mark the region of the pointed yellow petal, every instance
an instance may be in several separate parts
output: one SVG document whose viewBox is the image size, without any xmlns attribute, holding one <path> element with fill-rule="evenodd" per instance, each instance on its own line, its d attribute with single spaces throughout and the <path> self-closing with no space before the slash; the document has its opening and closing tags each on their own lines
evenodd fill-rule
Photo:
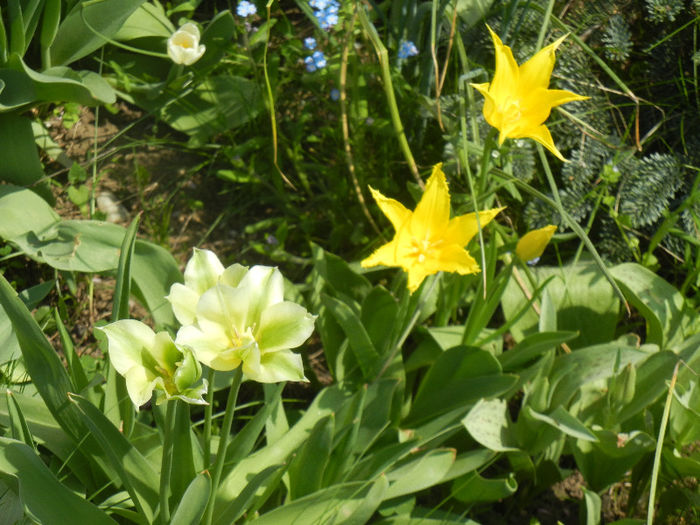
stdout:
<svg viewBox="0 0 700 525">
<path fill-rule="evenodd" d="M 410 218 L 411 212 L 395 199 L 388 198 L 370 186 L 370 190 L 374 199 L 381 210 L 393 225 L 394 229 L 398 231 L 402 224 Z"/>
<path fill-rule="evenodd" d="M 376 250 L 368 257 L 361 261 L 361 266 L 364 268 L 374 267 L 379 265 L 388 266 L 398 266 L 396 258 L 396 251 L 397 245 L 394 239 L 392 241 L 382 246 Z"/>
<path fill-rule="evenodd" d="M 553 43 L 543 48 L 520 67 L 520 88 L 525 91 L 538 87 L 546 89 L 549 84 L 551 75 L 555 62 L 555 51 L 567 36 L 566 34 Z"/>
<path fill-rule="evenodd" d="M 439 249 L 435 250 L 433 257 L 425 261 L 423 267 L 423 271 L 428 275 L 436 273 L 439 271 L 454 272 L 464 275 L 476 273 L 481 271 L 479 266 L 475 259 L 469 254 L 470 253 L 458 244 L 443 244 Z"/>
<path fill-rule="evenodd" d="M 510 47 L 504 45 L 499 37 L 487 26 L 493 40 L 495 51 L 495 71 L 493 79 L 490 86 L 489 91 L 495 101 L 497 107 L 505 104 L 508 98 L 513 95 L 518 86 L 519 70 L 518 66 L 514 58 Z"/>
<path fill-rule="evenodd" d="M 474 88 L 478 90 L 484 97 L 483 113 L 486 120 L 491 126 L 498 128 L 501 124 L 499 115 L 498 114 L 496 104 L 492 96 L 489 92 L 490 83 L 484 83 L 480 84 L 469 84 Z"/>
<path fill-rule="evenodd" d="M 434 235 L 439 234 L 448 224 L 450 212 L 450 195 L 445 176 L 441 168 L 441 164 L 437 164 L 434 168 L 432 174 L 427 182 L 425 191 L 410 220 L 410 232 L 415 238 L 420 240 L 427 239 Z"/>
<path fill-rule="evenodd" d="M 407 285 L 410 292 L 413 293 L 417 290 L 425 278 L 432 273 L 426 271 L 425 266 L 421 265 L 415 265 L 405 269 L 408 274 L 408 281 Z"/>
<path fill-rule="evenodd" d="M 526 262 L 540 257 L 558 227 L 553 225 L 549 225 L 542 228 L 535 230 L 529 232 L 520 239 L 516 247 L 516 255 L 522 260 Z"/>
<path fill-rule="evenodd" d="M 476 217 L 476 213 L 471 213 L 452 218 L 450 221 L 444 236 L 447 242 L 463 247 L 478 233 L 478 229 Z M 491 209 L 478 212 L 479 223 L 482 229 L 501 211 L 506 207 Z"/>
<path fill-rule="evenodd" d="M 531 130 L 525 137 L 531 138 L 544 146 L 553 154 L 562 161 L 567 162 L 567 161 L 555 146 L 551 135 L 548 129 L 544 124 Z"/>
<path fill-rule="evenodd" d="M 548 103 L 551 107 L 555 107 L 572 101 L 585 100 L 589 99 L 591 97 L 576 94 L 570 91 L 564 90 L 547 90 L 545 95 Z"/>
</svg>

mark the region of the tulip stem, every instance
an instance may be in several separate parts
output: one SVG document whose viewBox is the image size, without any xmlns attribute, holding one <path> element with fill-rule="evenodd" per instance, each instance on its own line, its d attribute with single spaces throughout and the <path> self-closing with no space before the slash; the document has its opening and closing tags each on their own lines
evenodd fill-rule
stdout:
<svg viewBox="0 0 700 525">
<path fill-rule="evenodd" d="M 170 522 L 170 511 L 169 506 L 170 484 L 173 450 L 173 437 L 176 418 L 176 400 L 171 400 L 166 403 L 166 412 L 164 428 L 164 438 L 161 467 L 160 480 L 160 514 L 161 522 L 166 525 Z"/>
<path fill-rule="evenodd" d="M 208 386 L 207 399 L 206 397 L 207 404 L 204 409 L 204 423 L 202 441 L 203 439 L 203 455 L 205 468 L 209 468 L 211 460 L 211 427 L 213 407 L 214 397 L 214 370 L 209 367 L 207 378 Z"/>
<path fill-rule="evenodd" d="M 239 367 L 235 369 L 227 401 L 225 414 L 220 433 L 219 444 L 217 454 L 214 465 L 214 470 L 212 476 L 212 489 L 209 500 L 204 521 L 205 525 L 211 525 L 212 521 L 216 497 L 224 465 L 234 413 L 238 391 L 242 380 L 242 369 L 240 365 Z"/>
<path fill-rule="evenodd" d="M 400 147 L 414 178 L 421 189 L 425 188 L 424 184 L 421 178 L 405 134 L 400 115 L 393 87 L 389 63 L 388 52 L 380 37 L 376 29 L 369 19 L 364 7 L 360 7 L 357 12 L 362 25 L 368 37 L 374 48 L 379 60 L 382 78 L 382 82 L 391 116 L 392 122 Z"/>
</svg>

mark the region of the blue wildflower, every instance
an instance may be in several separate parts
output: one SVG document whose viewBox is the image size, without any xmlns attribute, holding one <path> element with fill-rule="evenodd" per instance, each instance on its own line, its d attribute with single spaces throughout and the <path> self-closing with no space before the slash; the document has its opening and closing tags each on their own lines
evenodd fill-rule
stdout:
<svg viewBox="0 0 700 525">
<path fill-rule="evenodd" d="M 308 37 L 304 39 L 304 45 L 307 49 L 312 50 L 316 48 L 317 43 L 314 37 Z"/>
<path fill-rule="evenodd" d="M 257 10 L 256 6 L 251 2 L 247 0 L 241 0 L 238 5 L 236 11 L 239 17 L 245 17 L 243 18 L 256 14 Z"/>
<path fill-rule="evenodd" d="M 339 100 L 340 96 L 340 92 L 338 89 L 334 88 L 330 91 L 330 97 L 332 101 L 336 101 Z"/>
<path fill-rule="evenodd" d="M 314 60 L 311 56 L 307 56 L 304 60 L 306 67 L 307 71 L 311 73 L 315 72 L 317 68 L 316 67 Z"/>
<path fill-rule="evenodd" d="M 315 9 L 314 15 L 322 29 L 329 30 L 337 24 L 339 20 L 338 15 L 340 4 L 337 0 L 309 0 L 309 5 Z"/>
<path fill-rule="evenodd" d="M 418 50 L 414 43 L 410 41 L 402 41 L 399 48 L 398 55 L 399 59 L 405 59 L 414 56 L 418 55 Z"/>
<path fill-rule="evenodd" d="M 323 52 L 319 50 L 313 52 L 311 56 L 307 56 L 304 60 L 308 72 L 313 72 L 318 69 L 322 69 L 327 66 L 327 61 Z"/>
<path fill-rule="evenodd" d="M 312 55 L 313 60 L 315 65 L 317 69 L 321 69 L 325 67 L 327 64 L 327 62 L 323 52 L 319 50 L 316 50 Z"/>
</svg>

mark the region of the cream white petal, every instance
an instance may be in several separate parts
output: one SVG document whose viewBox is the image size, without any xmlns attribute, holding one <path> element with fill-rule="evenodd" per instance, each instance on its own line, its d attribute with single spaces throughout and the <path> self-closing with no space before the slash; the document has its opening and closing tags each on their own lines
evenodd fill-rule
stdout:
<svg viewBox="0 0 700 525">
<path fill-rule="evenodd" d="M 240 283 L 243 278 L 248 272 L 248 268 L 242 265 L 235 263 L 225 269 L 223 273 L 220 277 L 219 282 L 228 286 L 237 287 Z"/>
<path fill-rule="evenodd" d="M 285 381 L 307 381 L 304 375 L 303 364 L 301 356 L 289 350 L 267 354 L 263 354 L 261 359 L 260 370 L 255 380 L 264 383 L 269 383 Z"/>
<path fill-rule="evenodd" d="M 149 372 L 144 367 L 136 366 L 127 371 L 124 375 L 128 394 L 135 406 L 139 407 L 150 400 L 154 389 L 158 383 L 162 383 L 162 379 Z"/>
<path fill-rule="evenodd" d="M 171 286 L 169 295 L 165 297 L 170 303 L 176 318 L 181 325 L 190 324 L 194 322 L 196 314 L 196 308 L 199 297 L 198 293 L 192 289 L 180 283 L 176 283 Z"/>
<path fill-rule="evenodd" d="M 235 335 L 234 331 L 240 333 L 245 331 L 249 326 L 246 322 L 250 307 L 251 295 L 250 290 L 242 287 L 235 288 L 224 285 L 218 285 L 208 290 L 200 297 L 197 307 L 197 322 L 202 330 L 224 332 L 230 336 Z"/>
<path fill-rule="evenodd" d="M 209 250 L 205 250 L 194 248 L 192 256 L 186 266 L 184 274 L 185 281 L 185 285 L 195 291 L 200 295 L 218 283 L 219 278 L 225 271 L 223 266 L 216 255 Z"/>
<path fill-rule="evenodd" d="M 195 325 L 188 325 L 181 327 L 177 334 L 176 344 L 189 347 L 197 359 L 202 363 L 208 366 L 223 352 L 229 348 L 230 343 L 224 332 L 220 330 L 214 330 L 202 331 Z"/>
<path fill-rule="evenodd" d="M 262 313 L 259 329 L 256 331 L 258 335 L 257 340 L 263 354 L 297 347 L 307 340 L 313 331 L 314 327 L 315 316 L 308 313 L 306 309 L 295 303 L 286 301 L 271 306 Z"/>
<path fill-rule="evenodd" d="M 152 329 L 140 321 L 127 319 L 120 320 L 100 328 L 108 337 L 108 350 L 110 361 L 117 372 L 123 375 L 135 366 L 143 366 L 142 354 L 144 350 L 150 353 L 155 341 L 155 334 Z"/>
<path fill-rule="evenodd" d="M 267 308 L 272 305 L 282 302 L 284 298 L 283 294 L 284 290 L 283 278 L 280 272 L 277 268 L 259 265 L 250 268 L 239 284 L 238 289 L 246 289 L 247 296 L 248 314 L 246 320 L 246 325 L 251 326 L 259 321 L 261 313 Z"/>
</svg>

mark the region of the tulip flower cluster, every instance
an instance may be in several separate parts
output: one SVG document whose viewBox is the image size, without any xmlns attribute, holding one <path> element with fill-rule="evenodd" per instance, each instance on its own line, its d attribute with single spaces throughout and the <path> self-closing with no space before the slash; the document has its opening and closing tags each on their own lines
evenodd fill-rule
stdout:
<svg viewBox="0 0 700 525">
<path fill-rule="evenodd" d="M 247 379 L 265 383 L 285 381 L 306 381 L 301 356 L 290 350 L 301 345 L 313 332 L 315 317 L 300 305 L 283 299 L 283 276 L 277 268 L 262 266 L 245 267 L 236 263 L 225 269 L 213 251 L 195 249 L 192 257 L 186 266 L 184 284 L 177 283 L 173 285 L 167 298 L 181 327 L 173 341 L 166 332 L 155 333 L 141 321 L 123 320 L 108 325 L 102 329 L 108 338 L 110 358 L 116 370 L 125 377 L 128 392 L 134 404 L 140 406 L 150 399 L 154 390 L 159 403 L 175 396 L 191 403 L 204 403 L 203 397 L 208 385 L 193 386 L 201 379 L 201 363 L 217 371 L 232 371 L 240 366 Z"/>
</svg>

